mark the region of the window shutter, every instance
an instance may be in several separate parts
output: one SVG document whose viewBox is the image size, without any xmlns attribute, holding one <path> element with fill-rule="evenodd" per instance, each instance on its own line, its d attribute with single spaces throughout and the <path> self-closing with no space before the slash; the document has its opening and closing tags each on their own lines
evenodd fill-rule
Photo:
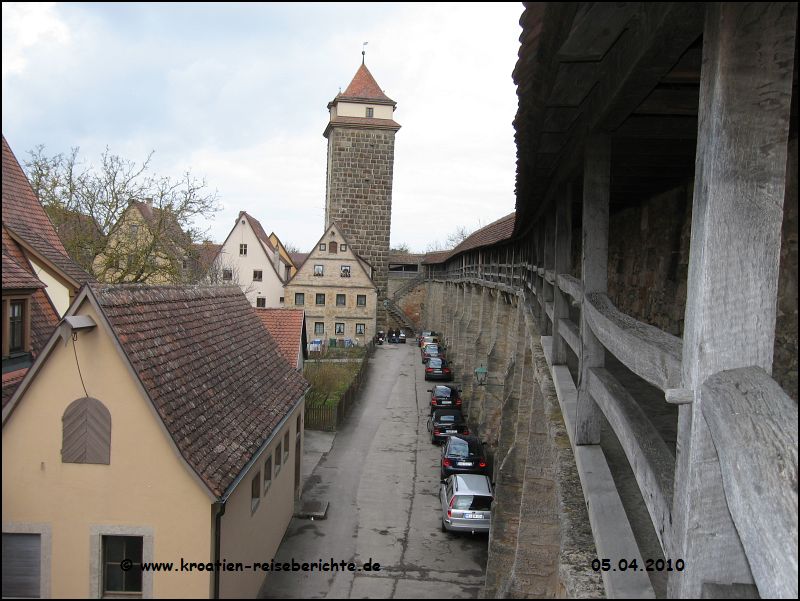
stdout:
<svg viewBox="0 0 800 601">
<path fill-rule="evenodd" d="M 2 597 L 32 597 L 36 598 L 40 597 L 41 549 L 41 538 L 39 534 L 29 534 L 3 533 L 2 538 Z"/>
<path fill-rule="evenodd" d="M 111 426 L 111 416 L 109 411 L 99 400 L 87 397 L 75 401 L 68 406 L 62 418 L 62 463 L 110 464 Z"/>
</svg>

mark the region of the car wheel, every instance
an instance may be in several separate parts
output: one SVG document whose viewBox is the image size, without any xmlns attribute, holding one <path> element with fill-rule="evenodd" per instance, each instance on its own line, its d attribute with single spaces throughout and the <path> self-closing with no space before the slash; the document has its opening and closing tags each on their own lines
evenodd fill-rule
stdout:
<svg viewBox="0 0 800 601">
<path fill-rule="evenodd" d="M 441 531 L 446 533 L 447 531 L 447 529 L 445 525 L 444 519 L 442 517 L 441 526 Z"/>
</svg>

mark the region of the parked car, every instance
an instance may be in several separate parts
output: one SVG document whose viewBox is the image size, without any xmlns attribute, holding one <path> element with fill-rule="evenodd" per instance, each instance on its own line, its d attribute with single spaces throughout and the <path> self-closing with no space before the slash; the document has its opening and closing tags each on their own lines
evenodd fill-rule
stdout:
<svg viewBox="0 0 800 601">
<path fill-rule="evenodd" d="M 400 330 L 399 337 L 399 342 L 405 345 L 407 336 L 403 330 Z"/>
<path fill-rule="evenodd" d="M 481 441 L 476 436 L 462 435 L 450 435 L 442 448 L 440 473 L 442 480 L 453 474 L 479 474 L 486 475 L 488 466 Z"/>
<path fill-rule="evenodd" d="M 447 362 L 442 356 L 430 356 L 425 367 L 425 381 L 433 380 L 452 381 L 453 377 L 452 371 Z"/>
<path fill-rule="evenodd" d="M 438 385 L 427 391 L 432 393 L 430 402 L 432 415 L 434 410 L 442 408 L 455 409 L 460 409 L 462 405 L 462 400 L 460 396 L 461 389 L 451 385 Z"/>
<path fill-rule="evenodd" d="M 466 474 L 449 476 L 440 486 L 440 498 L 442 513 L 441 524 L 442 532 L 455 531 L 488 533 L 490 529 L 492 503 L 494 499 L 493 488 L 489 480 L 485 475 Z"/>
<path fill-rule="evenodd" d="M 437 357 L 444 358 L 444 354 L 438 344 L 427 344 L 422 348 L 421 353 L 422 363 L 425 364 L 432 357 Z"/>
<path fill-rule="evenodd" d="M 432 336 L 423 336 L 420 342 L 420 347 L 424 347 L 428 344 L 439 344 L 439 337 L 434 335 L 430 335 Z"/>
<path fill-rule="evenodd" d="M 455 434 L 462 435 L 469 435 L 470 433 L 467 425 L 460 410 L 454 409 L 437 409 L 433 413 L 428 423 L 429 429 L 431 433 L 431 443 L 434 444 L 445 442 L 448 437 Z"/>
<path fill-rule="evenodd" d="M 427 336 L 431 336 L 432 335 L 432 331 L 425 330 L 420 333 L 416 340 L 417 344 L 421 347 L 423 338 Z"/>
</svg>

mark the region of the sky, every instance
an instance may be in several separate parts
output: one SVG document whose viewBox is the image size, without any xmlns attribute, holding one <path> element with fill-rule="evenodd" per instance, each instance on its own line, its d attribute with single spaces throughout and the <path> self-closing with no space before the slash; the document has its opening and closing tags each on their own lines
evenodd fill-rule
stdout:
<svg viewBox="0 0 800 601">
<path fill-rule="evenodd" d="M 307 253 L 324 232 L 327 103 L 351 81 L 361 63 L 363 42 L 367 42 L 365 63 L 385 93 L 396 102 L 395 119 L 402 127 L 396 135 L 392 211 L 391 246 L 404 244 L 419 253 L 460 226 L 472 231 L 513 211 L 516 161 L 513 122 L 518 104 L 512 74 L 518 54 L 522 3 L 318 3 L 173 3 L 2 3 L 2 131 L 21 163 L 41 143 L 49 156 L 78 147 L 83 160 L 96 163 L 106 146 L 114 154 L 140 163 L 153 150 L 152 172 L 177 178 L 188 170 L 218 193 L 220 211 L 201 224 L 214 242 L 222 243 L 243 209 L 286 242 Z"/>
</svg>

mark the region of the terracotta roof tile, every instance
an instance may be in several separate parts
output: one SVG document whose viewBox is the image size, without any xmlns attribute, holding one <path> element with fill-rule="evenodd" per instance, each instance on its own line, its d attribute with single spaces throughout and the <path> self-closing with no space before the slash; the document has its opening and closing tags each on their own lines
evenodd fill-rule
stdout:
<svg viewBox="0 0 800 601">
<path fill-rule="evenodd" d="M 10 399 L 27 372 L 28 367 L 2 374 L 2 407 L 4 408 Z"/>
<path fill-rule="evenodd" d="M 362 64 L 357 71 L 353 79 L 345 91 L 345 92 L 337 96 L 337 99 L 360 99 L 375 100 L 393 102 L 389 97 L 385 95 L 368 69 L 365 64 Z"/>
<path fill-rule="evenodd" d="M 424 264 L 437 264 L 445 262 L 453 254 L 453 250 L 447 250 L 443 251 L 439 251 L 426 253 L 425 257 L 422 262 Z"/>
<path fill-rule="evenodd" d="M 85 271 L 67 255 L 63 254 L 49 244 L 48 240 L 25 226 L 12 226 L 8 228 L 11 234 L 21 239 L 23 246 L 27 244 L 34 253 L 42 257 L 53 265 L 65 275 L 77 282 L 79 285 L 96 280 L 93 276 Z"/>
<path fill-rule="evenodd" d="M 279 308 L 254 308 L 255 312 L 268 331 L 278 344 L 283 355 L 292 367 L 296 367 L 299 354 L 302 350 L 302 333 L 304 322 L 304 313 L 303 309 Z"/>
<path fill-rule="evenodd" d="M 138 285 L 105 286 L 92 283 L 91 290 L 115 332 L 122 347 L 181 454 L 215 495 L 221 497 L 281 421 L 297 404 L 308 386 L 300 374 L 287 364 L 276 343 L 263 326 L 239 287 L 148 286 Z"/>
<path fill-rule="evenodd" d="M 40 281 L 32 272 L 21 265 L 8 254 L 5 245 L 3 245 L 2 254 L 2 290 L 18 290 L 44 288 L 45 284 Z"/>
<path fill-rule="evenodd" d="M 506 239 L 510 238 L 514 231 L 515 217 L 516 213 L 514 212 L 480 229 L 473 233 L 452 250 L 452 256 L 479 247 L 491 245 Z"/>
<path fill-rule="evenodd" d="M 264 229 L 260 222 L 255 218 L 244 211 L 240 211 L 239 218 L 245 217 L 249 222 L 258 239 L 263 242 L 269 250 L 274 251 L 275 249 Z"/>
<path fill-rule="evenodd" d="M 23 228 L 36 232 L 42 237 L 55 249 L 64 255 L 68 255 L 43 207 L 36 196 L 20 165 L 3 135 L 2 142 L 2 218 L 4 223 L 15 228 Z"/>
<path fill-rule="evenodd" d="M 296 268 L 299 269 L 305 262 L 309 255 L 309 253 L 301 253 L 289 253 L 290 256 Z"/>
</svg>

